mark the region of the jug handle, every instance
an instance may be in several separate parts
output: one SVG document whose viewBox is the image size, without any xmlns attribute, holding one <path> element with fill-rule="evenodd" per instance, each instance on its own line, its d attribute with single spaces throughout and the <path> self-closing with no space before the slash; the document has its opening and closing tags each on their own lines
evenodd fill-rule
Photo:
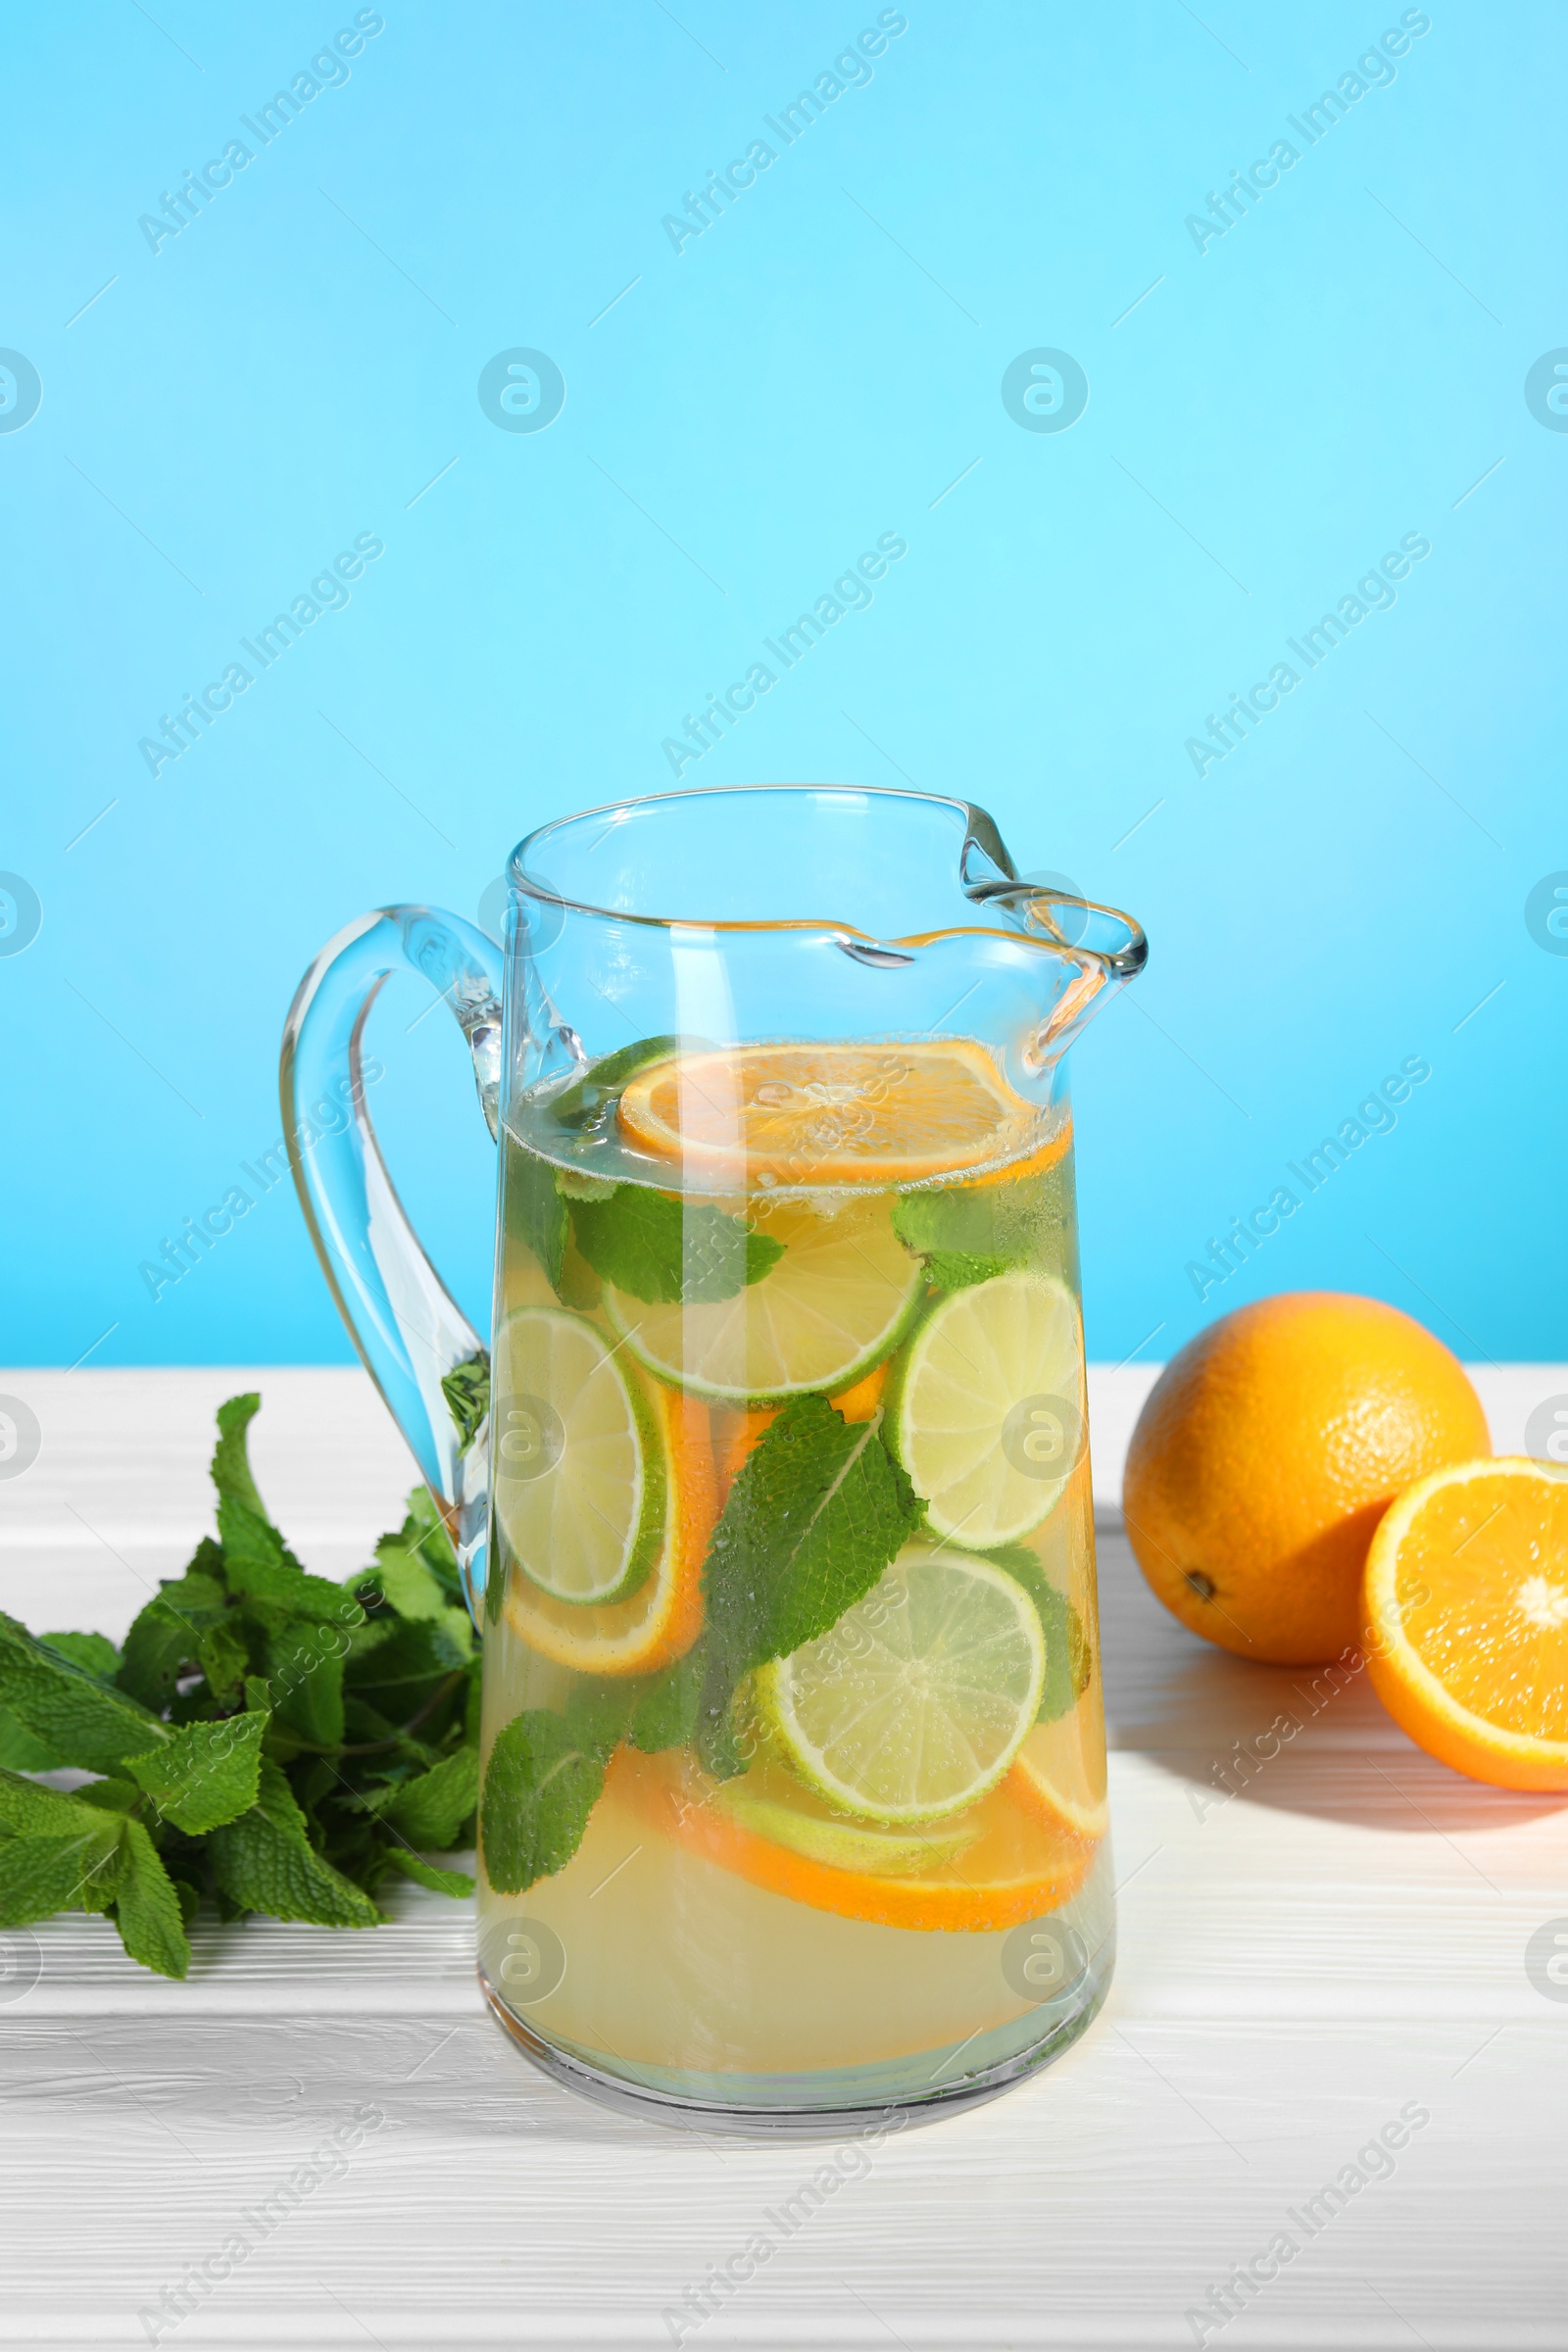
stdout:
<svg viewBox="0 0 1568 2352">
<path fill-rule="evenodd" d="M 300 983 L 285 1024 L 280 1060 L 280 1092 L 290 1163 L 305 1219 L 329 1288 L 356 1348 L 412 1451 L 456 1545 L 466 1602 L 477 1625 L 485 1581 L 488 1488 L 488 1350 L 436 1273 L 403 1208 L 381 1153 L 366 1099 L 364 1033 L 370 1006 L 392 971 L 407 967 L 427 979 L 448 1002 L 469 1046 L 480 1100 L 493 1139 L 497 1131 L 501 1066 L 502 956 L 496 943 L 464 919 L 422 905 L 391 906 L 360 916 L 326 945 Z M 461 1429 L 442 1381 L 466 1365 L 485 1410 L 475 1425 Z"/>
</svg>

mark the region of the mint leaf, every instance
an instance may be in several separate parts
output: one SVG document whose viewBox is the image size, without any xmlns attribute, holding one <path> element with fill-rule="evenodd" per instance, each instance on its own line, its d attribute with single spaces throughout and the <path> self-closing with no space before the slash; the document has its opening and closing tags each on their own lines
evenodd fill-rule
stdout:
<svg viewBox="0 0 1568 2352">
<path fill-rule="evenodd" d="M 567 1237 L 567 1208 L 556 1187 L 554 1171 L 549 1162 L 516 1144 L 510 1135 L 503 1175 L 503 1217 L 507 1242 L 524 1246 L 538 1261 L 552 1288 L 559 1296 Z"/>
<path fill-rule="evenodd" d="M 73 1792 L 74 1801 L 87 1807 L 126 1815 L 138 1812 L 144 1800 L 144 1792 L 134 1782 L 117 1777 L 106 1777 L 81 1786 Z"/>
<path fill-rule="evenodd" d="M 874 1586 L 917 1523 L 920 1508 L 908 1480 L 880 1440 L 881 1411 L 864 1423 L 848 1424 L 820 1393 L 791 1398 L 767 1428 L 737 1475 L 711 1542 L 703 1573 L 710 1643 L 734 1678 L 770 1658 L 787 1654 L 822 1633 Z"/>
<path fill-rule="evenodd" d="M 439 1623 L 383 1619 L 350 1636 L 350 1647 L 345 1663 L 346 1689 L 386 1715 L 414 1712 L 437 1681 L 469 1665 L 472 1645 L 471 1628 L 466 1615 L 449 1610 Z"/>
<path fill-rule="evenodd" d="M 514 1718 L 495 1740 L 486 1772 L 480 1813 L 480 1838 L 488 1877 L 498 1892 L 517 1893 L 561 1870 L 575 1853 L 604 1782 L 604 1763 L 585 1749 L 563 1716 L 543 1710 L 525 1710 Z"/>
<path fill-rule="evenodd" d="M 990 1203 L 982 1198 L 982 1188 L 953 1188 L 903 1194 L 895 1200 L 892 1221 L 898 1237 L 910 1253 L 924 1257 L 929 1278 L 945 1289 L 963 1288 L 1005 1272 L 1014 1261 L 997 1243 L 996 1220 Z"/>
<path fill-rule="evenodd" d="M 33 1835 L 0 1838 L 0 1929 L 24 1926 L 75 1905 L 100 1911 L 111 1896 L 118 1864 L 122 1826 L 100 1815 L 91 1831 L 73 1835 Z"/>
<path fill-rule="evenodd" d="M 220 1704 L 226 1705 L 238 1699 L 251 1659 L 250 1644 L 240 1627 L 229 1616 L 201 1634 L 197 1642 L 196 1661 L 205 1676 L 211 1696 Z"/>
<path fill-rule="evenodd" d="M 607 1760 L 624 1734 L 638 1698 L 639 1685 L 626 1677 L 576 1677 L 565 1701 L 565 1722 L 584 1751 L 602 1760 Z"/>
<path fill-rule="evenodd" d="M 417 1548 L 427 1565 L 448 1584 L 455 1596 L 461 1592 L 461 1581 L 455 1548 L 445 1520 L 428 1488 L 421 1484 L 409 1494 L 405 1520 L 395 1539 L 400 1544 Z"/>
<path fill-rule="evenodd" d="M 440 1621 L 453 1603 L 449 1593 L 418 1553 L 384 1541 L 377 1547 L 375 1576 L 381 1592 L 390 1609 L 404 1619 L 418 1621 Z"/>
<path fill-rule="evenodd" d="M 113 1916 L 123 1946 L 131 1958 L 165 1977 L 184 1980 L 191 1960 L 179 1896 L 146 1829 L 137 1821 L 126 1821 L 123 1826 Z"/>
<path fill-rule="evenodd" d="M 343 1687 L 348 1641 L 342 1628 L 318 1624 L 289 1625 L 269 1637 L 266 1647 L 267 1685 L 277 1721 L 314 1744 L 327 1746 L 341 1743 L 345 1735 Z"/>
<path fill-rule="evenodd" d="M 269 1518 L 249 1467 L 245 1434 L 261 1403 L 253 1392 L 228 1400 L 219 1408 L 220 1439 L 211 1469 L 219 1493 L 218 1519 L 222 1567 L 229 1591 L 293 1616 L 316 1622 L 348 1625 L 360 1622 L 363 1612 L 339 1585 L 306 1573 Z"/>
<path fill-rule="evenodd" d="M 116 1678 L 121 1662 L 120 1653 L 113 1642 L 100 1634 L 94 1633 L 44 1633 L 40 1638 L 44 1644 L 102 1680 L 111 1681 Z"/>
<path fill-rule="evenodd" d="M 696 1733 L 701 1699 L 708 1667 L 707 1648 L 701 1643 L 657 1675 L 638 1686 L 635 1704 L 626 1735 L 632 1745 L 647 1754 L 689 1744 Z"/>
<path fill-rule="evenodd" d="M 482 1349 L 473 1356 L 456 1366 L 442 1377 L 441 1388 L 458 1433 L 462 1449 L 466 1451 L 490 1410 L 490 1366 L 488 1353 Z"/>
<path fill-rule="evenodd" d="M 62 1767 L 66 1760 L 45 1742 L 39 1740 L 7 1710 L 0 1708 L 0 1767 L 25 1773 L 50 1771 Z"/>
<path fill-rule="evenodd" d="M 1068 1161 L 1065 1157 L 1044 1175 L 902 1193 L 896 1200 L 892 1215 L 895 1232 L 910 1253 L 924 1258 L 929 1279 L 948 1290 L 966 1287 L 1027 1263 L 1065 1275 L 1071 1272 L 1072 1250 L 1067 1184 Z"/>
<path fill-rule="evenodd" d="M 602 1298 L 601 1277 L 588 1263 L 568 1229 L 568 1236 L 558 1294 L 563 1304 L 579 1313 L 591 1313 L 600 1305 Z M 608 1198 L 616 1188 L 611 1183 L 602 1188 L 601 1197 Z"/>
<path fill-rule="evenodd" d="M 582 1256 L 606 1283 L 647 1302 L 710 1302 L 730 1298 L 764 1276 L 783 1253 L 784 1246 L 774 1238 L 751 1232 L 743 1219 L 708 1203 L 687 1201 L 643 1186 L 619 1184 L 607 1200 L 574 1202 L 571 1212 L 573 1234 Z"/>
<path fill-rule="evenodd" d="M 253 1713 L 211 1722 L 196 1722 L 175 1731 L 164 1745 L 148 1755 L 126 1759 L 124 1769 L 170 1822 L 188 1835 L 201 1835 L 233 1820 L 250 1808 L 257 1799 L 263 1737 L 270 1718 Z"/>
<path fill-rule="evenodd" d="M 0 1927 L 24 1925 L 74 1905 L 101 1912 L 114 1893 L 119 1874 L 122 1819 L 118 1817 L 119 1797 L 126 1784 L 103 1782 L 81 1794 L 66 1794 L 7 1771 L 0 1774 Z M 91 1801 L 102 1789 L 106 1796 L 102 1805 Z"/>
<path fill-rule="evenodd" d="M 379 1915 L 370 1898 L 322 1859 L 310 1843 L 306 1818 L 296 1802 L 280 1766 L 263 1759 L 257 1804 L 240 1819 L 212 1833 L 209 1848 L 218 1886 L 238 1909 L 261 1911 L 282 1920 L 300 1920 L 327 1926 L 366 1927 L 376 1925 Z"/>
<path fill-rule="evenodd" d="M 478 1757 L 476 1750 L 465 1745 L 426 1771 L 400 1784 L 381 1810 L 382 1816 L 416 1846 L 439 1850 L 451 1847 L 476 1807 L 479 1789 Z"/>
<path fill-rule="evenodd" d="M 142 1751 L 167 1735 L 159 1720 L 124 1692 L 35 1639 L 19 1622 L 0 1611 L 0 1701 L 24 1728 L 70 1765 L 91 1771 L 105 1771 L 128 1755 Z"/>
<path fill-rule="evenodd" d="M 67 1838 L 94 1833 L 102 1827 L 100 1816 L 86 1802 L 83 1794 L 63 1792 L 9 1770 L 0 1772 L 0 1834 L 22 1838 L 38 1836 Z"/>
<path fill-rule="evenodd" d="M 218 1408 L 219 1441 L 210 1468 L 220 1500 L 236 1501 L 254 1517 L 266 1521 L 267 1513 L 248 1463 L 247 1429 L 261 1407 L 260 1394 L 247 1392 L 227 1400 Z"/>
<path fill-rule="evenodd" d="M 556 1186 L 563 1198 L 568 1201 L 603 1201 L 609 1199 L 616 1188 L 615 1181 L 593 1177 L 559 1165 L 555 1169 Z"/>
<path fill-rule="evenodd" d="M 389 1844 L 384 1850 L 384 1858 L 393 1868 L 416 1883 L 436 1892 L 459 1898 L 472 1895 L 476 1884 L 467 1873 L 438 1867 L 403 1847 Z"/>
<path fill-rule="evenodd" d="M 755 1741 L 748 1741 L 749 1718 L 744 1681 L 736 1681 L 720 1650 L 710 1652 L 699 1705 L 694 1743 L 702 1766 L 719 1782 L 737 1777 L 747 1770 L 755 1753 Z"/>
<path fill-rule="evenodd" d="M 350 1581 L 368 1601 L 377 1592 L 397 1616 L 416 1621 L 443 1622 L 454 1607 L 466 1617 L 456 1553 L 448 1529 L 428 1490 L 421 1486 L 410 1495 L 408 1513 L 400 1529 L 379 1539 L 374 1549 L 375 1566 L 366 1577 Z"/>
<path fill-rule="evenodd" d="M 439 1621 L 458 1598 L 453 1586 L 433 1568 L 418 1542 L 408 1537 L 412 1519 L 399 1537 L 382 1537 L 375 1548 L 374 1581 L 389 1607 L 401 1618 L 418 1621 Z"/>
<path fill-rule="evenodd" d="M 164 1581 L 157 1595 L 143 1605 L 127 1633 L 115 1678 L 120 1688 L 155 1712 L 172 1702 L 179 1677 L 197 1666 L 204 1636 L 220 1625 L 227 1613 L 227 1591 L 221 1579 L 222 1555 L 216 1544 L 205 1538 L 195 1559 L 182 1578 Z"/>
<path fill-rule="evenodd" d="M 1039 1614 L 1045 1639 L 1047 1668 L 1038 1721 L 1050 1722 L 1072 1709 L 1087 1689 L 1093 1673 L 1093 1650 L 1079 1610 L 1050 1580 L 1039 1557 L 1024 1544 L 1012 1544 L 992 1547 L 982 1555 L 1013 1577 L 1029 1593 Z"/>
<path fill-rule="evenodd" d="M 596 1060 L 586 1074 L 554 1098 L 547 1107 L 552 1123 L 574 1134 L 608 1125 L 612 1120 L 615 1102 L 626 1080 L 642 1068 L 679 1053 L 709 1050 L 707 1041 L 690 1036 L 665 1035 L 640 1040 Z"/>
<path fill-rule="evenodd" d="M 351 1594 L 331 1580 L 306 1573 L 270 1523 L 235 1497 L 220 1497 L 218 1521 L 229 1590 L 296 1617 L 323 1624 L 350 1625 L 360 1623 L 363 1613 Z"/>
</svg>

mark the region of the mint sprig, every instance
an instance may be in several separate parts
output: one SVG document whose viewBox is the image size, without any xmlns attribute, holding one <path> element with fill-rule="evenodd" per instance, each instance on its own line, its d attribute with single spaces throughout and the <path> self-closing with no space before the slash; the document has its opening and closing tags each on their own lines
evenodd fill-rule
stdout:
<svg viewBox="0 0 1568 2352">
<path fill-rule="evenodd" d="M 180 1979 L 192 1963 L 187 1929 L 205 1902 L 228 1920 L 253 1911 L 330 1926 L 370 1927 L 381 1917 L 375 1891 L 392 1873 L 453 1895 L 471 1892 L 471 1878 L 425 1859 L 471 1842 L 478 1788 L 478 1662 L 451 1541 L 426 1492 L 416 1490 L 402 1527 L 377 1544 L 375 1565 L 343 1585 L 308 1573 L 270 1520 L 247 1460 L 246 1434 L 261 1400 L 251 1394 L 221 1406 L 214 1464 L 219 1539 L 203 1538 L 182 1577 L 165 1581 L 119 1647 L 97 1633 L 35 1636 L 0 1613 L 0 1928 L 26 1925 L 72 1908 L 109 1914 L 129 1955 L 152 1970 Z M 29 1776 L 63 1768 L 99 1775 L 69 1794 Z"/>
</svg>

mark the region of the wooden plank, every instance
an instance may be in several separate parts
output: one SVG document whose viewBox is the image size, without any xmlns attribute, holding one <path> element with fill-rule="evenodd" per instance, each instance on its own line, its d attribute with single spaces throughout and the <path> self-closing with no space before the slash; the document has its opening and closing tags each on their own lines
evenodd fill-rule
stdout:
<svg viewBox="0 0 1568 2352">
<path fill-rule="evenodd" d="M 924 2347 L 1159 2347 L 1199 2340 L 1191 2311 L 1285 2230 L 1298 2244 L 1273 2279 L 1237 2286 L 1240 2314 L 1207 2343 L 1527 2352 L 1563 2344 L 1564 2067 L 1568 2015 L 1525 1975 L 1526 1938 L 1568 1908 L 1564 1814 L 1550 1803 L 1473 1788 L 1417 1753 L 1356 1676 L 1338 1689 L 1222 1656 L 1165 1616 L 1112 1528 L 1100 1539 L 1122 1958 L 1106 2013 L 1056 2069 L 983 2110 L 866 2148 L 713 2142 L 605 2113 L 559 2090 L 525 2064 L 478 2008 L 466 1908 L 402 1886 L 393 1926 L 352 1936 L 273 1924 L 202 1929 L 192 1983 L 176 1987 L 133 1968 L 101 1921 L 51 1922 L 35 1931 L 39 1970 L 0 1978 L 5 2225 L 0 2236 L 0 2344 L 91 2348 L 149 2340 L 138 2315 L 236 2231 L 256 2238 L 248 2261 L 157 2338 L 186 2347 L 493 2346 Z M 150 1576 L 176 1568 L 208 1518 L 212 1404 L 248 1384 L 269 1397 L 255 1449 L 265 1492 L 311 1564 L 347 1574 L 398 1511 L 408 1460 L 358 1372 L 0 1374 L 0 1389 L 37 1396 L 47 1446 L 27 1477 L 0 1485 L 0 1597 L 30 1622 L 123 1627 Z M 662 2316 L 760 2230 L 776 2242 L 769 2259 L 696 2329 Z M 368 2107 L 381 2116 L 332 2178 L 249 2222 L 337 2123 Z M 1568 1388 L 1559 1367 L 1511 1367 L 1486 1399 L 1503 1444 L 1539 1396 Z M 1428 2116 L 1376 2179 L 1305 2210 L 1408 2107 Z M 1105 1509 L 1120 1466 L 1104 1393 L 1128 1427 L 1142 1389 L 1095 1379 Z M 1287 1715 L 1297 1728 L 1260 1763 L 1256 1740 Z M 801 2194 L 825 2161 L 838 2183 Z"/>
</svg>

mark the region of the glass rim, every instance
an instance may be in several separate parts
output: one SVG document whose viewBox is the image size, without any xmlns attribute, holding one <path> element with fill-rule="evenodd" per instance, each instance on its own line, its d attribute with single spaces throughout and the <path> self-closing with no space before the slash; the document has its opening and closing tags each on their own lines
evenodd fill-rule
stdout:
<svg viewBox="0 0 1568 2352">
<path fill-rule="evenodd" d="M 955 924 L 884 942 L 838 917 L 732 918 L 702 920 L 606 906 L 561 894 L 543 875 L 529 870 L 528 860 L 551 836 L 595 818 L 607 819 L 607 828 L 638 811 L 713 798 L 794 794 L 921 805 L 948 809 L 963 820 L 964 837 L 958 862 L 958 886 L 977 907 L 999 904 L 1028 926 L 1011 934 L 1020 944 L 1093 962 L 1125 980 L 1138 975 L 1147 960 L 1148 944 L 1141 926 L 1123 909 L 1018 878 L 994 819 L 983 808 L 952 795 L 890 787 L 798 780 L 682 787 L 666 792 L 642 794 L 577 810 L 536 828 L 519 841 L 507 860 L 508 892 L 561 911 L 662 930 L 729 934 L 815 932 L 875 949 L 884 946 L 913 949 L 951 938 L 980 935 L 996 940 L 997 930 L 982 924 Z M 1087 947 L 1067 940 L 1046 910 L 1052 906 L 1076 906 L 1120 928 L 1125 937 L 1112 947 Z M 969 880 L 966 874 L 971 849 L 980 853 L 997 878 Z"/>
</svg>

